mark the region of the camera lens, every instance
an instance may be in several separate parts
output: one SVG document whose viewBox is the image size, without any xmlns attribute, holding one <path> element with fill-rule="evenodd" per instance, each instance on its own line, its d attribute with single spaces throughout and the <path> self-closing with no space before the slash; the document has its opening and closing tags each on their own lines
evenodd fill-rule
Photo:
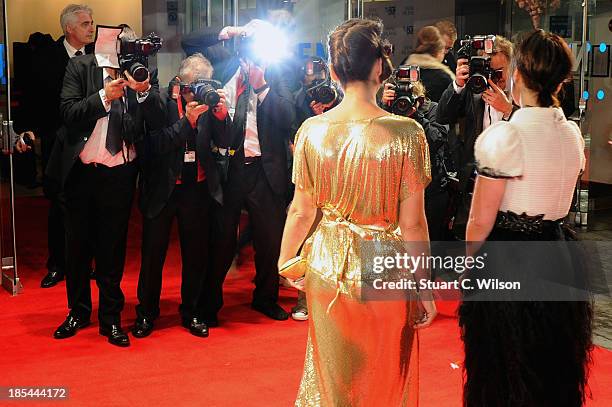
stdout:
<svg viewBox="0 0 612 407">
<path fill-rule="evenodd" d="M 336 93 L 334 89 L 330 86 L 324 86 L 319 89 L 317 97 L 318 101 L 319 102 L 323 104 L 328 104 L 332 102 L 336 99 Z"/>
<path fill-rule="evenodd" d="M 487 88 L 488 85 L 486 77 L 481 74 L 474 74 L 474 75 L 470 77 L 467 83 L 468 88 L 474 93 L 477 94 L 484 92 Z"/>
<path fill-rule="evenodd" d="M 132 64 L 128 70 L 131 76 L 138 82 L 143 82 L 148 79 L 149 73 L 148 69 L 142 64 L 137 62 L 133 64 Z"/>
<path fill-rule="evenodd" d="M 214 89 L 210 89 L 205 95 L 203 99 L 203 102 L 210 107 L 214 107 L 218 104 L 220 100 L 220 96 L 218 94 Z"/>
<path fill-rule="evenodd" d="M 410 100 L 406 97 L 400 97 L 395 101 L 394 106 L 394 113 L 399 115 L 406 116 L 408 112 L 412 109 L 412 104 Z"/>
<path fill-rule="evenodd" d="M 196 85 L 192 88 L 196 99 L 200 102 L 212 107 L 216 106 L 220 102 L 220 97 L 213 86 L 209 83 L 204 82 Z"/>
</svg>

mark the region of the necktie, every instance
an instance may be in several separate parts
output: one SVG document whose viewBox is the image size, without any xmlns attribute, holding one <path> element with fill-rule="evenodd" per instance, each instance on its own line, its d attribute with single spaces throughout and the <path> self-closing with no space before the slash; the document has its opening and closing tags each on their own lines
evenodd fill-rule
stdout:
<svg viewBox="0 0 612 407">
<path fill-rule="evenodd" d="M 122 133 L 122 125 L 124 109 L 123 98 L 112 100 L 109 116 L 109 121 L 105 147 L 113 156 L 120 152 L 123 146 Z M 108 77 L 105 82 L 109 82 L 112 78 Z"/>
<path fill-rule="evenodd" d="M 247 88 L 247 84 L 245 80 L 243 72 L 241 71 L 237 80 L 236 93 L 236 100 L 235 104 L 237 105 L 238 103 L 238 99 Z"/>
<path fill-rule="evenodd" d="M 75 57 L 78 56 L 80 56 L 84 54 L 79 50 L 77 50 L 74 55 Z"/>
</svg>

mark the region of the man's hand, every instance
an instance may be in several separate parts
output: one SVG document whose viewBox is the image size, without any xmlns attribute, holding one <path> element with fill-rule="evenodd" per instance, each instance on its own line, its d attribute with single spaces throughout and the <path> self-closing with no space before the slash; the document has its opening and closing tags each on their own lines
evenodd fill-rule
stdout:
<svg viewBox="0 0 612 407">
<path fill-rule="evenodd" d="M 385 105 L 390 106 L 395 99 L 396 95 L 395 88 L 393 84 L 389 83 L 385 83 L 384 88 L 384 90 L 382 96 L 382 101 Z"/>
<path fill-rule="evenodd" d="M 220 101 L 219 102 L 213 109 L 213 113 L 216 118 L 221 121 L 224 121 L 227 116 L 228 112 L 226 101 L 226 97 L 225 92 L 223 89 L 218 89 L 217 92 L 220 97 Z"/>
<path fill-rule="evenodd" d="M 224 41 L 234 37 L 240 35 L 244 32 L 244 28 L 239 26 L 238 27 L 232 26 L 225 26 L 221 31 L 218 36 L 218 40 Z"/>
<path fill-rule="evenodd" d="M 456 76 L 455 83 L 456 81 L 457 86 L 461 88 L 465 86 L 466 83 L 469 78 L 469 59 L 462 58 L 457 61 Z"/>
<path fill-rule="evenodd" d="M 188 120 L 192 127 L 192 128 L 196 128 L 198 119 L 200 115 L 208 111 L 209 107 L 208 105 L 204 104 L 199 105 L 197 101 L 193 101 L 186 104 L 186 116 Z"/>
<path fill-rule="evenodd" d="M 105 84 L 104 89 L 105 94 L 108 101 L 116 100 L 124 96 L 124 88 L 126 85 L 126 80 L 122 78 L 118 78 L 109 82 Z"/>
<path fill-rule="evenodd" d="M 485 91 L 482 95 L 482 99 L 490 106 L 496 110 L 503 113 L 504 117 L 508 117 L 512 112 L 512 104 L 505 92 L 491 80 L 489 79 L 490 88 Z"/>
<path fill-rule="evenodd" d="M 325 104 L 318 102 L 313 101 L 309 104 L 311 109 L 315 115 L 320 115 L 326 111 L 329 107 L 333 106 L 334 102 L 334 101 L 331 102 L 327 104 Z"/>
<path fill-rule="evenodd" d="M 35 136 L 33 132 L 31 131 L 28 131 L 21 133 L 17 142 L 15 146 L 16 151 L 20 153 L 24 153 L 28 151 L 31 151 L 32 147 L 25 142 L 25 138 L 27 138 L 33 142 L 35 140 Z"/>
<path fill-rule="evenodd" d="M 149 76 L 146 80 L 142 82 L 138 82 L 131 76 L 127 70 L 125 70 L 124 73 L 125 77 L 127 78 L 126 85 L 130 88 L 136 92 L 142 93 L 147 92 L 150 88 L 149 79 L 150 81 L 150 74 Z"/>
</svg>

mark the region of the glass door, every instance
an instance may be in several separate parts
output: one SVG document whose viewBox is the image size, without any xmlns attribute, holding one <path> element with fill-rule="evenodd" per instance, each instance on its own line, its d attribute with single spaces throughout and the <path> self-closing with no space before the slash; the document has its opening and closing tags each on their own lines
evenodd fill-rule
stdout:
<svg viewBox="0 0 612 407">
<path fill-rule="evenodd" d="M 1 141 L 0 170 L 0 244 L 1 276 L 2 286 L 12 295 L 18 294 L 22 289 L 17 270 L 14 210 L 14 195 L 13 150 L 15 139 L 11 121 L 9 67 L 7 43 L 8 31 L 6 25 L 6 4 L 3 0 L 1 4 L 0 33 L 0 126 Z"/>
<path fill-rule="evenodd" d="M 586 57 L 583 61 L 584 79 L 582 98 L 585 109 L 582 122 L 582 129 L 588 142 L 589 165 L 588 171 L 585 175 L 588 182 L 588 212 L 589 216 L 588 223 L 589 230 L 594 232 L 610 230 L 612 223 L 612 137 L 610 115 L 612 108 L 612 82 L 611 55 L 612 33 L 612 1 L 594 1 L 588 1 L 586 39 Z M 605 236 L 609 239 L 610 235 Z"/>
<path fill-rule="evenodd" d="M 604 220 L 608 226 L 612 218 L 612 167 L 610 163 L 612 159 L 612 138 L 609 127 L 610 95 L 610 79 L 611 75 L 610 62 L 610 45 L 612 41 L 612 4 L 608 1 L 584 0 L 566 0 L 550 2 L 543 1 L 525 2 L 515 0 L 508 3 L 511 33 L 539 28 L 556 33 L 566 40 L 573 52 L 577 62 L 573 77 L 573 88 L 566 91 L 566 97 L 571 90 L 573 103 L 573 113 L 568 116 L 580 125 L 586 145 L 587 166 L 577 185 L 574 207 L 571 214 L 576 224 L 591 229 L 596 226 L 592 221 Z"/>
</svg>

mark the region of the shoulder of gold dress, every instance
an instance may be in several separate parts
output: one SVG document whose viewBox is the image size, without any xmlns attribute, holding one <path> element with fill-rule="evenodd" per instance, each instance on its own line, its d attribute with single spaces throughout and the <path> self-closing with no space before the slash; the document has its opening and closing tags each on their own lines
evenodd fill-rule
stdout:
<svg viewBox="0 0 612 407">
<path fill-rule="evenodd" d="M 380 117 L 376 124 L 381 125 L 392 131 L 401 135 L 411 135 L 420 133 L 424 133 L 422 127 L 414 120 L 410 118 L 393 114 Z"/>
</svg>

